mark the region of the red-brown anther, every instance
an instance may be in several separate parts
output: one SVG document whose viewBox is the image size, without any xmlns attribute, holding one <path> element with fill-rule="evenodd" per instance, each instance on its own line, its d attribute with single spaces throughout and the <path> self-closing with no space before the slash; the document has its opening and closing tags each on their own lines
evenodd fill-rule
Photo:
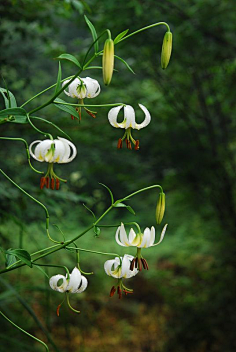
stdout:
<svg viewBox="0 0 236 352">
<path fill-rule="evenodd" d="M 132 150 L 132 146 L 130 141 L 128 141 L 128 149 Z"/>
<path fill-rule="evenodd" d="M 124 290 L 122 291 L 126 294 L 125 295 L 129 294 L 133 294 L 133 291 L 128 291 Z"/>
<path fill-rule="evenodd" d="M 119 299 L 123 298 L 122 297 L 122 292 L 120 288 L 120 286 L 117 287 L 117 292 L 119 296 Z"/>
<path fill-rule="evenodd" d="M 111 297 L 115 294 L 116 290 L 115 286 L 114 285 L 111 289 L 110 293 L 110 297 Z"/>
<path fill-rule="evenodd" d="M 138 266 L 140 272 L 142 269 L 142 263 L 140 258 L 138 258 Z"/>
<path fill-rule="evenodd" d="M 71 115 L 71 119 L 74 120 L 75 118 L 75 116 Z"/>
<path fill-rule="evenodd" d="M 136 256 L 135 261 L 135 268 L 139 267 L 138 266 L 138 258 Z"/>
<path fill-rule="evenodd" d="M 51 189 L 54 190 L 55 186 L 55 180 L 53 177 L 51 180 Z"/>
<path fill-rule="evenodd" d="M 139 140 L 136 140 L 135 145 L 135 150 L 138 150 L 139 148 Z"/>
<path fill-rule="evenodd" d="M 40 184 L 40 189 L 43 189 L 44 185 L 45 185 L 46 181 L 45 177 L 41 177 Z"/>
<path fill-rule="evenodd" d="M 143 258 L 144 263 L 145 261 L 146 270 L 148 270 L 149 269 L 148 264 L 146 260 L 146 259 Z"/>
<path fill-rule="evenodd" d="M 46 178 L 46 188 L 49 188 L 50 180 L 48 176 Z"/>
<path fill-rule="evenodd" d="M 59 313 L 61 305 L 62 304 L 59 304 L 56 311 L 57 316 L 59 317 Z"/>
<path fill-rule="evenodd" d="M 57 177 L 56 182 L 56 190 L 59 190 L 60 182 L 60 181 Z"/>
<path fill-rule="evenodd" d="M 133 271 L 134 270 L 135 258 L 131 261 L 130 266 L 130 270 Z"/>
<path fill-rule="evenodd" d="M 123 139 L 119 138 L 117 146 L 118 149 L 121 149 L 122 147 L 122 140 Z"/>
<path fill-rule="evenodd" d="M 96 115 L 89 110 L 85 108 L 85 110 L 88 114 L 94 118 L 96 118 Z"/>
<path fill-rule="evenodd" d="M 126 138 L 126 143 L 128 149 L 129 143 L 128 138 L 127 140 Z"/>
</svg>

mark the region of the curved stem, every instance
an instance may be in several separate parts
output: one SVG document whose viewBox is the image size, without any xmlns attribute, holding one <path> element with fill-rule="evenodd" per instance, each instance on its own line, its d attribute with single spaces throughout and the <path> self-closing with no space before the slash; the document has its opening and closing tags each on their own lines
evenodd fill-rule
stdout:
<svg viewBox="0 0 236 352">
<path fill-rule="evenodd" d="M 160 25 L 164 25 L 166 26 L 168 31 L 170 31 L 170 29 L 169 25 L 165 22 L 159 22 L 154 24 L 153 24 L 142 28 L 124 37 L 117 43 L 116 44 L 120 43 L 120 42 L 125 40 L 136 34 L 137 34 L 143 31 L 154 27 Z"/>
<path fill-rule="evenodd" d="M 69 295 L 70 294 L 66 293 L 67 303 L 70 309 L 76 313 L 80 314 L 79 313 L 81 312 L 77 310 L 72 307 L 69 300 Z"/>
<path fill-rule="evenodd" d="M 21 138 L 4 137 L 0 137 L 1 140 L 19 141 L 22 141 L 25 145 L 26 150 L 27 158 L 29 165 L 33 171 L 37 172 L 35 173 L 43 174 L 44 172 L 36 170 L 32 165 L 30 160 L 30 156 L 29 149 L 27 141 Z"/>
<path fill-rule="evenodd" d="M 36 263 L 38 264 L 33 263 L 33 265 L 41 266 L 50 267 L 56 267 L 65 269 L 66 273 L 67 271 L 68 278 L 70 277 L 70 273 L 67 267 L 66 266 L 58 265 L 44 264 L 40 264 Z"/>
<path fill-rule="evenodd" d="M 70 249 L 77 250 L 87 252 L 98 254 L 112 256 L 116 256 L 120 257 L 120 255 L 115 253 L 103 252 L 97 251 L 86 249 L 81 248 L 77 247 L 68 247 L 68 246 L 65 248 Z"/>
<path fill-rule="evenodd" d="M 90 104 L 81 104 L 67 103 L 63 102 L 63 103 L 58 101 L 54 101 L 54 104 L 67 105 L 71 106 L 86 107 L 102 107 L 119 106 L 124 106 L 127 105 L 122 103 L 118 103 L 102 104 L 98 105 Z"/>
<path fill-rule="evenodd" d="M 49 349 L 47 345 L 42 341 L 29 333 L 17 325 L 12 321 L 1 311 L 0 310 L 0 314 L 9 322 L 15 327 L 19 330 L 23 332 L 25 334 L 29 336 L 33 339 L 40 343 L 44 346 L 46 351 L 49 352 Z"/>
<path fill-rule="evenodd" d="M 53 138 L 51 134 L 44 132 L 38 129 L 32 122 L 29 116 L 29 114 L 27 114 L 27 118 L 29 123 L 33 129 L 34 129 L 41 134 L 42 134 L 46 137 L 49 137 L 52 141 L 53 139 Z"/>
<path fill-rule="evenodd" d="M 151 185 L 153 186 L 149 186 L 141 189 L 133 193 L 132 193 L 124 198 L 115 202 L 115 204 L 122 202 L 136 195 L 137 194 L 141 193 L 141 192 L 155 188 L 160 188 L 161 192 L 163 192 L 163 190 L 161 186 L 159 185 Z"/>
</svg>

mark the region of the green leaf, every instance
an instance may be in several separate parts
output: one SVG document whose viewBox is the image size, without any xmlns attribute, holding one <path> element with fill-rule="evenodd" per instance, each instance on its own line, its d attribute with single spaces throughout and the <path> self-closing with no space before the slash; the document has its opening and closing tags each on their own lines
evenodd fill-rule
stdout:
<svg viewBox="0 0 236 352">
<path fill-rule="evenodd" d="M 128 211 L 134 215 L 135 215 L 135 212 L 131 206 L 128 206 L 126 207 Z"/>
<path fill-rule="evenodd" d="M 114 199 L 113 194 L 109 187 L 102 183 L 98 183 L 107 189 L 110 194 L 111 198 L 111 203 L 113 204 L 114 203 Z"/>
<path fill-rule="evenodd" d="M 127 208 L 128 211 L 134 215 L 135 215 L 135 212 L 132 207 L 123 203 L 117 203 L 117 204 L 113 206 L 118 207 L 123 207 Z"/>
<path fill-rule="evenodd" d="M 10 254 L 14 255 L 24 263 L 30 267 L 32 268 L 31 256 L 30 255 L 26 250 L 22 249 L 11 249 L 6 252 L 9 254 Z"/>
<path fill-rule="evenodd" d="M 119 34 L 118 34 L 114 40 L 114 46 L 116 44 L 128 33 L 129 29 L 128 29 L 124 31 Z"/>
<path fill-rule="evenodd" d="M 17 107 L 16 99 L 15 98 L 13 94 L 8 90 L 4 88 L 0 88 L 0 92 L 4 99 L 6 109 L 7 108 L 12 108 Z"/>
<path fill-rule="evenodd" d="M 28 123 L 26 111 L 22 108 L 14 107 L 16 108 L 8 108 L 0 111 L 0 121 L 1 119 L 5 119 L 8 121 L 6 122 L 21 123 Z"/>
<path fill-rule="evenodd" d="M 78 113 L 74 107 L 67 105 L 63 105 L 64 101 L 61 99 L 57 98 L 56 100 L 55 98 L 55 101 L 60 102 L 62 102 L 62 104 L 53 104 L 58 108 L 78 118 L 79 120 L 80 118 L 80 117 Z"/>
<path fill-rule="evenodd" d="M 134 75 L 135 73 L 133 70 L 125 60 L 120 57 L 116 55 L 114 55 L 115 57 L 125 64 L 126 68 L 127 67 Z"/>
<path fill-rule="evenodd" d="M 49 275 L 44 271 L 46 270 L 41 269 L 43 268 L 35 264 L 33 265 L 40 271 L 49 279 Z"/>
<path fill-rule="evenodd" d="M 61 64 L 59 60 L 58 72 L 57 81 L 57 83 L 55 89 L 55 94 L 57 94 L 57 93 L 61 88 Z"/>
<path fill-rule="evenodd" d="M 82 69 L 80 62 L 72 55 L 70 54 L 65 53 L 63 54 L 62 54 L 58 57 L 55 59 L 63 60 L 67 60 L 72 62 L 78 67 L 81 69 Z"/>
<path fill-rule="evenodd" d="M 91 32 L 93 39 L 93 41 L 96 41 L 95 44 L 94 45 L 95 53 L 97 53 L 99 49 L 98 44 L 98 40 L 97 42 L 96 40 L 98 36 L 97 35 L 96 29 L 95 28 L 91 22 L 87 17 L 88 16 L 84 15 L 85 20 Z"/>
<path fill-rule="evenodd" d="M 98 237 L 100 234 L 101 230 L 98 226 L 94 226 L 93 230 L 95 234 L 95 237 Z"/>
<path fill-rule="evenodd" d="M 11 254 L 7 252 L 6 253 L 6 260 L 5 264 L 6 268 L 13 264 L 17 261 L 15 255 Z"/>
<path fill-rule="evenodd" d="M 95 220 L 96 220 L 96 217 L 93 211 L 84 204 L 82 205 L 91 213 Z"/>
<path fill-rule="evenodd" d="M 81 15 L 84 13 L 84 7 L 83 5 L 80 1 L 76 0 L 72 0 L 72 4 L 75 9 L 78 10 Z"/>
<path fill-rule="evenodd" d="M 31 119 L 34 119 L 45 122 L 53 126 L 54 127 L 63 134 L 70 140 L 72 140 L 71 137 L 60 128 L 55 124 L 50 121 L 46 120 L 46 119 L 34 116 L 31 116 Z"/>
</svg>

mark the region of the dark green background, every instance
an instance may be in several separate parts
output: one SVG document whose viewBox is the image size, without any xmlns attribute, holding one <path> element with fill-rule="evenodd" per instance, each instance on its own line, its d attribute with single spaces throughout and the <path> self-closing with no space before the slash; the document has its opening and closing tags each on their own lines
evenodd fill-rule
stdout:
<svg viewBox="0 0 236 352">
<path fill-rule="evenodd" d="M 115 350 L 143 352 L 235 352 L 235 228 L 236 218 L 235 195 L 235 147 L 236 18 L 234 1 L 217 0 L 141 1 L 136 0 L 118 1 L 103 0 L 81 2 L 75 1 L 1 0 L 0 5 L 0 53 L 1 87 L 5 86 L 3 78 L 20 104 L 56 81 L 58 64 L 54 58 L 65 52 L 75 55 L 80 61 L 93 40 L 83 18 L 83 12 L 90 18 L 99 33 L 109 27 L 113 37 L 129 27 L 130 32 L 158 21 L 167 21 L 173 33 L 173 53 L 168 67 L 164 72 L 160 66 L 160 52 L 165 28 L 160 26 L 133 37 L 115 46 L 116 53 L 127 61 L 135 72 L 135 76 L 119 61 L 115 63 L 116 72 L 109 87 L 103 86 L 101 70 L 83 72 L 82 77 L 91 76 L 101 83 L 102 93 L 96 98 L 87 102 L 97 104 L 123 102 L 134 106 L 141 121 L 138 103 L 145 105 L 151 112 L 152 120 L 149 126 L 132 134 L 140 140 L 140 151 L 116 150 L 116 142 L 122 135 L 122 131 L 111 127 L 107 120 L 108 108 L 99 108 L 96 120 L 83 112 L 81 124 L 71 120 L 69 115 L 52 106 L 38 112 L 39 116 L 55 122 L 71 136 L 78 150 L 78 157 L 68 165 L 56 165 L 56 171 L 69 182 L 58 191 L 39 190 L 39 176 L 28 169 L 23 146 L 20 142 L 0 141 L 0 167 L 25 189 L 48 206 L 51 217 L 51 224 L 56 223 L 70 239 L 92 222 L 91 216 L 81 204 L 86 203 L 98 216 L 109 204 L 109 195 L 97 182 L 103 182 L 112 189 L 117 199 L 142 187 L 160 183 L 166 193 L 167 208 L 164 222 L 170 224 L 164 241 L 160 246 L 144 251 L 150 267 L 149 272 L 143 272 L 126 284 L 134 289 L 134 294 L 119 301 L 117 297 L 109 298 L 109 290 L 115 281 L 104 273 L 103 264 L 107 257 L 81 253 L 81 266 L 84 271 L 94 271 L 95 275 L 89 276 L 89 286 L 84 294 L 71 296 L 71 304 L 82 312 L 79 317 L 66 307 L 66 303 L 62 306 L 60 318 L 56 318 L 56 308 L 63 298 L 62 294 L 49 290 L 48 281 L 38 269 L 23 268 L 0 276 L 0 305 L 5 314 L 26 330 L 49 343 L 52 351 L 109 352 Z M 0 176 L 1 221 L 0 226 L 1 247 L 5 249 L 22 247 L 31 252 L 50 245 L 45 233 L 43 211 Z M 115 210 L 103 223 L 118 223 L 122 221 L 138 221 L 142 229 L 155 224 L 155 208 L 158 192 L 150 191 L 131 200 L 130 204 L 136 211 L 135 217 L 123 209 Z M 1 351 L 40 351 L 44 349 L 13 328 L 1 318 Z M 91 232 L 77 242 L 80 247 L 125 253 L 114 241 L 115 230 L 102 230 L 99 239 Z M 44 139 L 27 125 L 1 124 L 1 136 L 24 137 L 30 144 L 34 139 Z M 71 270 L 74 266 L 74 255 L 64 251 L 47 258 L 43 263 L 67 265 Z M 76 71 L 75 65 L 62 61 L 63 78 Z M 46 101 L 50 95 L 42 96 L 27 106 L 28 111 Z M 57 130 L 38 122 L 36 126 L 58 136 Z M 58 230 L 51 225 L 51 235 L 58 238 Z M 34 162 L 34 167 L 46 170 L 46 165 Z M 48 269 L 49 276 L 58 274 L 58 269 Z M 0 264 L 4 270 L 4 256 Z M 136 254 L 132 247 L 128 253 Z M 157 234 L 162 230 L 156 225 Z M 101 59 L 97 59 L 97 65 L 101 65 Z"/>
</svg>

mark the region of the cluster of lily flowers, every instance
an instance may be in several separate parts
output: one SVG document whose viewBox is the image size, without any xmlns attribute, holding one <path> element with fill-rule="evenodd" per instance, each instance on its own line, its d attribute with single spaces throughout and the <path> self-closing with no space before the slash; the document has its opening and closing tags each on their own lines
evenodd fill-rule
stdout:
<svg viewBox="0 0 236 352">
<path fill-rule="evenodd" d="M 58 137 L 58 139 L 47 139 L 42 141 L 37 140 L 30 144 L 29 150 L 32 157 L 39 162 L 48 162 L 48 169 L 46 175 L 42 177 L 41 176 L 40 187 L 42 190 L 44 187 L 58 190 L 61 182 L 67 182 L 66 180 L 61 178 L 56 175 L 53 169 L 53 164 L 58 163 L 69 163 L 76 157 L 77 153 L 75 145 L 67 139 Z M 135 140 L 132 136 L 132 129 L 140 130 L 148 125 L 151 120 L 151 116 L 147 108 L 143 105 L 139 104 L 140 109 L 144 112 L 145 117 L 142 123 L 137 123 L 135 117 L 135 112 L 132 106 L 128 105 L 123 105 L 117 106 L 111 109 L 108 114 L 108 120 L 111 125 L 116 128 L 121 128 L 125 130 L 123 137 L 118 140 L 117 148 L 121 150 L 124 139 L 128 149 L 132 149 L 132 143 L 137 151 L 139 148 L 139 140 Z M 78 98 L 80 105 L 83 105 L 83 98 L 95 98 L 100 93 L 101 89 L 98 81 L 89 77 L 85 78 L 76 78 L 73 82 L 68 85 L 68 91 L 64 90 L 65 94 L 73 98 Z M 118 114 L 123 109 L 124 111 L 124 118 L 122 122 L 118 123 Z M 91 111 L 84 106 L 86 112 L 93 117 L 95 117 L 96 112 Z M 79 116 L 81 117 L 81 107 L 78 107 Z M 70 80 L 66 80 L 63 84 L 64 87 Z"/>
<path fill-rule="evenodd" d="M 167 225 L 165 225 L 161 233 L 160 240 L 155 244 L 155 228 L 153 227 L 145 229 L 143 233 L 137 233 L 131 228 L 128 236 L 124 225 L 122 222 L 116 232 L 115 237 L 116 241 L 120 246 L 129 247 L 137 247 L 136 257 L 126 253 L 123 257 L 115 257 L 115 259 L 107 260 L 104 264 L 104 270 L 107 275 L 117 279 L 116 284 L 112 286 L 110 293 L 110 297 L 112 297 L 116 291 L 120 300 L 122 297 L 122 293 L 127 294 L 133 293 L 133 290 L 125 286 L 123 279 L 128 279 L 137 275 L 143 268 L 148 270 L 148 265 L 146 259 L 142 257 L 141 250 L 144 248 L 152 247 L 160 244 L 165 236 Z M 88 281 L 86 277 L 82 275 L 79 269 L 75 267 L 70 275 L 62 276 L 64 275 L 56 275 L 51 277 L 49 281 L 50 287 L 54 290 L 63 293 L 80 293 L 84 292 L 88 285 Z M 58 286 L 60 279 L 63 282 Z"/>
</svg>

